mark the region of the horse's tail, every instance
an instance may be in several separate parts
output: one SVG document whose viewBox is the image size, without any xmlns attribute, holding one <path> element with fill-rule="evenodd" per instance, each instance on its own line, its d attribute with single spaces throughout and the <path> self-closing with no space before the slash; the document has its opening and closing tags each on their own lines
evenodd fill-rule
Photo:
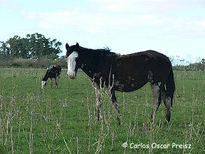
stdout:
<svg viewBox="0 0 205 154">
<path fill-rule="evenodd" d="M 168 78 L 167 82 L 166 83 L 166 88 L 167 94 L 166 95 L 171 98 L 171 105 L 172 107 L 173 98 L 175 90 L 175 83 L 174 78 L 173 69 L 171 68 Z"/>
</svg>

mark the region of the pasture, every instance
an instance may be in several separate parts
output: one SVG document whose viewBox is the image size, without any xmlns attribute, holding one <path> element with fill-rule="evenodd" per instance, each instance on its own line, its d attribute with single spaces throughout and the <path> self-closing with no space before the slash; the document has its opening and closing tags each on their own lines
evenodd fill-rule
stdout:
<svg viewBox="0 0 205 154">
<path fill-rule="evenodd" d="M 95 95 L 94 90 L 87 77 L 79 70 L 76 80 L 72 80 L 65 76 L 67 71 L 63 70 L 59 82 L 59 88 L 50 88 L 50 81 L 44 90 L 41 90 L 41 80 L 46 70 L 41 69 L 2 68 L 1 68 L 0 69 L 0 153 L 84 153 L 104 153 L 102 154 L 114 153 L 118 154 L 127 153 L 205 153 L 205 72 L 174 71 L 176 88 L 172 111 L 172 119 L 168 125 L 164 125 L 165 120 L 164 111 L 164 104 L 162 103 L 157 113 L 155 124 L 151 124 L 150 119 L 153 101 L 150 85 L 148 84 L 137 91 L 128 93 L 117 92 L 116 94 L 120 108 L 122 124 L 117 127 L 116 114 L 108 97 L 104 94 L 102 99 L 103 108 L 102 112 L 103 118 L 100 122 L 96 122 L 95 115 Z"/>
</svg>

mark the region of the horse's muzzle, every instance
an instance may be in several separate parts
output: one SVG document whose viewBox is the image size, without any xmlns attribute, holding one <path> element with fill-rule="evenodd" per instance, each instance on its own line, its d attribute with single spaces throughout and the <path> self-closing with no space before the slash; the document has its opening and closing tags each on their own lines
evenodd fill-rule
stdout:
<svg viewBox="0 0 205 154">
<path fill-rule="evenodd" d="M 67 73 L 67 76 L 71 79 L 75 79 L 76 78 L 76 74 L 74 73 Z"/>
</svg>

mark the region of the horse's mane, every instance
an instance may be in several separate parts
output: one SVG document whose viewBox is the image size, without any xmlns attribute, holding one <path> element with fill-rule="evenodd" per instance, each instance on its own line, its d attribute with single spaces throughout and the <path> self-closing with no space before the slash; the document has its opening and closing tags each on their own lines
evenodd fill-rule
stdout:
<svg viewBox="0 0 205 154">
<path fill-rule="evenodd" d="M 101 56 L 111 56 L 118 55 L 116 53 L 112 52 L 111 51 L 109 48 L 99 49 L 92 49 L 81 47 L 80 46 L 81 51 L 85 51 L 90 53 L 99 54 Z"/>
</svg>

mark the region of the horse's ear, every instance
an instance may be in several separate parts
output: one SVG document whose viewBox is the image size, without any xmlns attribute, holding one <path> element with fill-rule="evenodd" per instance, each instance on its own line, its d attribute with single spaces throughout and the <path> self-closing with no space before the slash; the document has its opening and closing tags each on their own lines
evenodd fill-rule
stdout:
<svg viewBox="0 0 205 154">
<path fill-rule="evenodd" d="M 65 46 L 67 50 L 69 50 L 69 46 L 67 42 Z"/>
<path fill-rule="evenodd" d="M 79 47 L 79 43 L 77 41 L 76 46 L 77 47 Z"/>
</svg>

